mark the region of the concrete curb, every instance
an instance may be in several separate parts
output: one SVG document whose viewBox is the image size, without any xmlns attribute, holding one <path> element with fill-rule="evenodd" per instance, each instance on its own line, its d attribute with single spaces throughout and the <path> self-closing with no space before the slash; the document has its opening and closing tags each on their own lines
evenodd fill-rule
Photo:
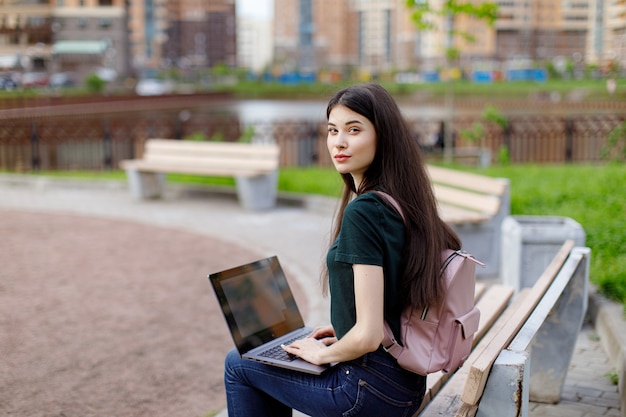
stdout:
<svg viewBox="0 0 626 417">
<path fill-rule="evenodd" d="M 588 313 L 600 338 L 601 343 L 618 376 L 618 391 L 620 399 L 620 408 L 622 417 L 626 417 L 626 320 L 623 306 L 609 300 L 597 292 L 596 288 L 592 288 L 589 295 Z"/>
</svg>

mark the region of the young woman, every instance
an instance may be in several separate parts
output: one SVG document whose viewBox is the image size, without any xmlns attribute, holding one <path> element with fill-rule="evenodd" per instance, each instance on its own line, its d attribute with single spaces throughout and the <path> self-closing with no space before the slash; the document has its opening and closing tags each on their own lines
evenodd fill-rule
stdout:
<svg viewBox="0 0 626 417">
<path fill-rule="evenodd" d="M 397 105 L 389 93 L 378 84 L 354 85 L 340 91 L 330 100 L 327 110 L 328 127 L 327 146 L 335 167 L 344 180 L 345 188 L 335 224 L 333 240 L 327 254 L 327 267 L 323 285 L 331 298 L 331 325 L 315 329 L 309 337 L 284 347 L 286 351 L 315 364 L 341 362 L 319 377 L 242 360 L 234 349 L 227 355 L 225 366 L 225 382 L 229 417 L 260 416 L 291 416 L 293 408 L 313 417 L 338 416 L 410 416 L 419 408 L 424 395 L 426 378 L 404 370 L 382 347 L 384 320 L 398 335 L 401 310 L 410 303 L 420 309 L 440 298 L 441 253 L 445 248 L 460 249 L 459 237 L 438 217 L 435 197 L 416 142 Z M 393 196 L 400 206 L 405 219 L 375 191 L 383 191 Z"/>
</svg>

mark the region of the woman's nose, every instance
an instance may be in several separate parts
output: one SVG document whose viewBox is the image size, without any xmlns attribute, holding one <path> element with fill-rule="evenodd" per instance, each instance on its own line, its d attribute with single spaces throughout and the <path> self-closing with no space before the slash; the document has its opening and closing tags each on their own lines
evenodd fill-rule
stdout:
<svg viewBox="0 0 626 417">
<path fill-rule="evenodd" d="M 339 149 L 344 149 L 346 146 L 346 142 L 341 134 L 340 134 L 336 136 L 336 137 L 334 146 Z"/>
</svg>

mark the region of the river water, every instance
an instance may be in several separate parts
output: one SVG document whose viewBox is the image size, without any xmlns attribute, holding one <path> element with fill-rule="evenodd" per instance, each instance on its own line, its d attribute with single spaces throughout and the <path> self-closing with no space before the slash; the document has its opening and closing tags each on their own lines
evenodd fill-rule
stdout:
<svg viewBox="0 0 626 417">
<path fill-rule="evenodd" d="M 243 125 L 290 120 L 325 121 L 327 101 L 302 100 L 231 100 L 202 107 L 209 112 L 217 112 L 238 117 Z M 399 103 L 402 113 L 408 118 L 441 119 L 445 113 L 445 109 L 440 107 Z"/>
</svg>

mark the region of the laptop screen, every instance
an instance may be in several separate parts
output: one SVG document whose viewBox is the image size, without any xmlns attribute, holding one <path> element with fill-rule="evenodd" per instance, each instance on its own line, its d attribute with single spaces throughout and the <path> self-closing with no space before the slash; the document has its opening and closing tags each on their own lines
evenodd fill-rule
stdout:
<svg viewBox="0 0 626 417">
<path fill-rule="evenodd" d="M 259 345 L 297 329 L 303 326 L 303 321 L 277 258 L 275 256 L 209 275 L 213 287 L 231 332 L 233 339 L 238 350 L 242 354 Z"/>
</svg>

